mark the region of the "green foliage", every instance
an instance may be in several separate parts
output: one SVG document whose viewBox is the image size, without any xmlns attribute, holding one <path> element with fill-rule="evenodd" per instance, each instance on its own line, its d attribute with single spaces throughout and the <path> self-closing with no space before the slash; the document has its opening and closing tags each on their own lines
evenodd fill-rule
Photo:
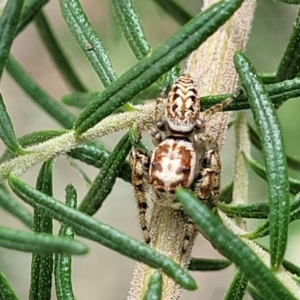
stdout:
<svg viewBox="0 0 300 300">
<path fill-rule="evenodd" d="M 136 145 L 135 128 L 129 128 L 111 152 L 101 142 L 89 136 L 90 129 L 107 117 L 137 110 L 133 105 L 166 93 L 179 73 L 179 63 L 225 23 L 242 4 L 243 0 L 223 0 L 194 17 L 175 0 L 154 1 L 182 26 L 168 39 L 153 50 L 146 36 L 142 21 L 133 1 L 111 0 L 113 12 L 131 50 L 138 61 L 119 78 L 103 42 L 92 25 L 78 0 L 59 0 L 62 15 L 78 45 L 104 86 L 103 91 L 92 91 L 83 83 L 81 74 L 76 72 L 73 63 L 74 59 L 68 59 L 63 43 L 59 43 L 42 8 L 49 1 L 35 0 L 8 0 L 0 18 L 0 79 L 5 67 L 9 74 L 34 103 L 62 126 L 64 130 L 40 130 L 19 138 L 15 134 L 13 123 L 6 109 L 5 101 L 0 94 L 0 137 L 6 148 L 0 160 L 0 175 L 6 178 L 13 193 L 33 208 L 33 214 L 15 199 L 4 183 L 0 184 L 0 207 L 28 227 L 27 231 L 0 226 L 0 247 L 32 253 L 32 262 L 29 299 L 50 299 L 53 273 L 57 300 L 75 299 L 72 284 L 72 255 L 82 255 L 88 253 L 88 246 L 76 240 L 76 235 L 95 242 L 134 260 L 142 262 L 154 268 L 143 299 L 161 299 L 163 284 L 163 275 L 169 276 L 184 289 L 196 291 L 197 285 L 193 277 L 170 258 L 91 216 L 98 212 L 113 189 L 118 177 L 131 184 L 131 171 L 126 158 L 132 146 L 148 148 L 141 143 Z M 299 11 L 291 36 L 276 73 L 271 75 L 259 75 L 247 57 L 241 52 L 235 52 L 234 62 L 242 87 L 239 94 L 207 95 L 201 99 L 202 111 L 230 97 L 235 100 L 225 110 L 251 109 L 256 127 L 248 126 L 252 145 L 264 156 L 264 166 L 245 154 L 245 160 L 254 173 L 265 180 L 268 188 L 268 199 L 260 199 L 254 203 L 231 205 L 233 182 L 226 186 L 220 193 L 219 211 L 231 218 L 267 219 L 251 232 L 236 235 L 223 224 L 221 219 L 190 193 L 184 190 L 177 190 L 178 199 L 187 215 L 192 219 L 203 234 L 226 259 L 193 258 L 187 268 L 192 271 L 219 271 L 233 264 L 238 268 L 224 299 L 242 299 L 246 292 L 254 299 L 296 299 L 291 290 L 276 277 L 276 271 L 283 266 L 290 273 L 299 276 L 300 270 L 295 264 L 284 259 L 289 240 L 288 231 L 290 222 L 300 219 L 300 181 L 288 175 L 289 168 L 295 172 L 300 170 L 300 160 L 286 154 L 283 144 L 283 133 L 276 113 L 283 103 L 300 96 L 299 59 L 300 39 Z M 12 42 L 31 22 L 35 23 L 41 38 L 58 71 L 70 89 L 70 94 L 63 96 L 61 103 L 55 99 L 36 82 L 10 53 Z M 63 154 L 98 169 L 98 174 L 89 185 L 88 190 L 77 208 L 77 192 L 71 184 L 66 187 L 66 200 L 64 205 L 52 195 L 55 157 Z M 22 161 L 31 155 L 38 154 L 38 147 L 45 142 L 53 141 L 74 132 L 76 143 L 67 152 L 57 151 L 41 167 L 35 188 L 17 178 L 23 171 Z M 269 236 L 270 269 L 251 246 L 258 237 Z M 0 270 L 0 299 L 19 299 Z M 62 222 L 58 236 L 52 229 L 53 220 Z M 281 0 L 286 3 L 300 4 L 297 0 Z M 86 178 L 85 174 L 74 162 L 73 165 Z M 76 107 L 72 112 L 68 111 L 68 106 Z M 109 123 L 106 134 L 112 133 Z M 7 175 L 6 165 L 11 166 Z M 33 158 L 29 166 L 35 164 Z"/>
</svg>

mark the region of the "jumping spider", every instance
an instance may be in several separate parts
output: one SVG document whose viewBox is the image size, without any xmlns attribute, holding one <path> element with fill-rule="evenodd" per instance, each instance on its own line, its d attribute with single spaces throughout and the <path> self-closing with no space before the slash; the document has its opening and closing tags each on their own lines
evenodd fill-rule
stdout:
<svg viewBox="0 0 300 300">
<path fill-rule="evenodd" d="M 213 114 L 223 109 L 232 99 L 228 99 L 203 112 L 200 111 L 200 103 L 196 87 L 192 79 L 187 75 L 182 75 L 174 82 L 168 95 L 167 99 L 157 98 L 152 127 L 150 131 L 155 148 L 151 156 L 138 149 L 133 148 L 130 154 L 130 163 L 132 170 L 132 178 L 135 196 L 138 206 L 140 223 L 146 243 L 150 243 L 151 237 L 146 218 L 146 212 L 148 207 L 146 193 L 150 190 L 152 200 L 163 202 L 165 198 L 170 200 L 176 203 L 174 192 L 178 186 L 190 189 L 202 201 L 206 202 L 211 208 L 215 207 L 219 196 L 220 172 L 221 167 L 218 147 L 216 142 L 206 129 L 206 125 Z M 188 220 L 185 240 L 181 251 L 185 252 L 190 238 L 195 230 L 193 223 Z"/>
</svg>

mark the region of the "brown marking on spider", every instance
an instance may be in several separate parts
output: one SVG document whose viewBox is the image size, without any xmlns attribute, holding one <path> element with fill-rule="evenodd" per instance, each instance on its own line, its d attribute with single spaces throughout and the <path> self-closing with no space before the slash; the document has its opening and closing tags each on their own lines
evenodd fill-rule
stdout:
<svg viewBox="0 0 300 300">
<path fill-rule="evenodd" d="M 197 164 L 196 155 L 194 148 L 190 141 L 186 140 L 180 140 L 169 137 L 156 147 L 152 155 L 151 160 L 149 174 L 149 182 L 157 191 L 162 192 L 174 193 L 177 187 L 188 187 L 192 184 Z"/>
<path fill-rule="evenodd" d="M 170 91 L 167 99 L 164 113 L 166 121 L 169 125 L 170 129 L 179 132 L 189 132 L 193 130 L 199 117 L 200 109 L 200 104 L 196 87 L 192 79 L 188 75 L 183 75 L 178 78 L 174 83 Z"/>
</svg>

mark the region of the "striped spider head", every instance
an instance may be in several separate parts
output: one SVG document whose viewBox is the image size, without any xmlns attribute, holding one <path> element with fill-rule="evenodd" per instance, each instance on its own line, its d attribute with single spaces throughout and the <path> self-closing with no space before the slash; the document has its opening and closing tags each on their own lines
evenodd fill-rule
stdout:
<svg viewBox="0 0 300 300">
<path fill-rule="evenodd" d="M 187 75 L 183 75 L 178 78 L 173 84 L 168 96 L 165 108 L 165 118 L 171 130 L 183 133 L 187 133 L 192 131 L 196 125 L 199 118 L 200 108 L 200 104 L 197 91 L 195 84 L 191 78 Z"/>
</svg>

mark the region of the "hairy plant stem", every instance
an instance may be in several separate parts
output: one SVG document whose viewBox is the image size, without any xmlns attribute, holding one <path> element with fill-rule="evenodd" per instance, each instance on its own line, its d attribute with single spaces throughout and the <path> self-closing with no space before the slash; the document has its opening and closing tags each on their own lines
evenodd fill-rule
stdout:
<svg viewBox="0 0 300 300">
<path fill-rule="evenodd" d="M 226 23 L 190 56 L 185 73 L 189 74 L 197 84 L 199 96 L 222 93 L 232 93 L 235 89 L 237 85 L 237 75 L 233 63 L 233 56 L 235 51 L 244 49 L 251 26 L 255 5 L 255 0 L 246 0 L 241 7 L 227 23 Z M 151 246 L 157 250 L 167 255 L 173 259 L 185 269 L 190 259 L 191 251 L 193 247 L 196 234 L 191 238 L 187 253 L 183 254 L 181 245 L 186 233 L 186 216 L 175 209 L 171 207 L 162 206 L 157 200 L 153 205 L 150 220 L 151 235 L 153 240 Z M 137 263 L 133 276 L 129 293 L 128 300 L 133 300 L 142 299 L 147 289 L 149 280 L 154 270 L 141 263 Z M 220 148 L 224 140 L 228 122 L 229 114 L 221 112 L 214 115 L 207 125 L 206 129 L 214 138 L 219 148 Z M 164 275 L 162 297 L 163 300 L 172 300 L 179 299 L 181 292 L 181 288 Z M 213 0 L 206 0 L 202 9 L 206 9 L 217 1 Z"/>
</svg>

